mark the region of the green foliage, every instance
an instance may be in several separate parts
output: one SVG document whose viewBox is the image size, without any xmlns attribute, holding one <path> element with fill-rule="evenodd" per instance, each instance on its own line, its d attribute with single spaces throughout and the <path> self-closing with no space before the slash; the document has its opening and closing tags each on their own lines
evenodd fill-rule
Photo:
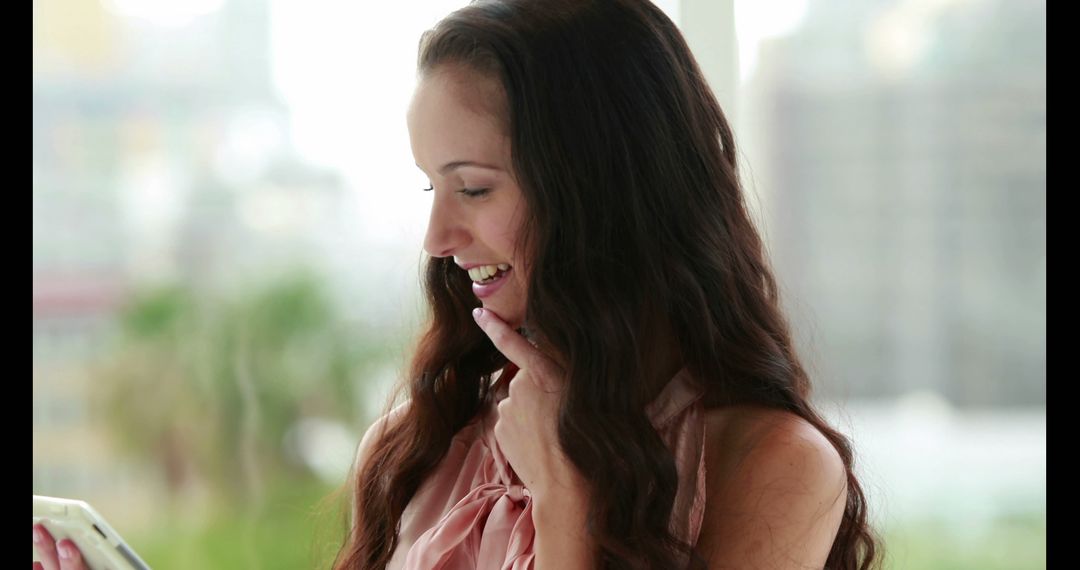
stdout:
<svg viewBox="0 0 1080 570">
<path fill-rule="evenodd" d="M 181 287 L 165 287 L 136 298 L 130 309 L 122 315 L 121 324 L 125 333 L 133 338 L 142 339 L 151 339 L 174 333 L 180 328 L 182 319 L 190 314 L 192 301 L 187 291 Z"/>
<path fill-rule="evenodd" d="M 98 387 L 95 404 L 125 449 L 137 456 L 150 458 L 161 466 L 170 489 L 177 495 L 196 479 L 221 496 L 240 501 L 254 497 L 249 493 L 254 473 L 296 472 L 302 469 L 283 454 L 282 442 L 287 430 L 303 417 L 333 418 L 349 425 L 360 425 L 358 392 L 373 368 L 384 363 L 392 343 L 399 342 L 393 335 L 373 334 L 344 322 L 318 276 L 298 270 L 281 278 L 253 285 L 240 293 L 225 296 L 176 285 L 136 294 L 121 316 L 118 343 L 91 373 Z"/>
<path fill-rule="evenodd" d="M 886 569 L 953 570 L 1037 570 L 1046 568 L 1046 528 L 1045 515 L 1032 514 L 1000 518 L 990 521 L 972 521 L 961 526 L 935 520 L 912 522 L 885 530 Z"/>
<path fill-rule="evenodd" d="M 218 569 L 281 570 L 328 568 L 344 539 L 342 520 L 334 504 L 322 505 L 333 489 L 311 478 L 291 478 L 272 481 L 264 503 L 244 510 L 220 508 L 206 521 L 194 525 L 175 522 L 181 519 L 168 512 L 162 512 L 161 524 L 142 532 L 128 533 L 127 541 L 154 570 Z"/>
</svg>

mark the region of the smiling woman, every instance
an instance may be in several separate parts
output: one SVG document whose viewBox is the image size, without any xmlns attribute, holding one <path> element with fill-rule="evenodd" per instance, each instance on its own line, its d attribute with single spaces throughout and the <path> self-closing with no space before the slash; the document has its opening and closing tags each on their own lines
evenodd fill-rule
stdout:
<svg viewBox="0 0 1080 570">
<path fill-rule="evenodd" d="M 415 164 L 429 177 L 432 202 L 426 238 L 425 294 L 431 311 L 403 385 L 408 399 L 373 424 L 359 445 L 353 480 L 352 529 L 335 562 L 335 569 L 592 568 L 872 568 L 879 556 L 848 440 L 828 425 L 809 402 L 810 380 L 799 362 L 760 237 L 748 214 L 736 170 L 735 137 L 681 35 L 669 19 L 648 0 L 492 0 L 475 2 L 445 18 L 421 38 L 418 82 L 407 116 Z"/>
<path fill-rule="evenodd" d="M 485 306 L 516 327 L 524 324 L 527 275 L 527 265 L 516 247 L 525 213 L 524 196 L 512 173 L 510 144 L 506 126 L 484 107 L 499 90 L 496 82 L 463 66 L 446 65 L 426 75 L 418 85 L 408 115 L 410 138 L 418 166 L 429 175 L 435 193 L 424 248 L 432 258 L 452 257 L 455 264 L 469 273 L 473 281 L 472 290 Z"/>
</svg>

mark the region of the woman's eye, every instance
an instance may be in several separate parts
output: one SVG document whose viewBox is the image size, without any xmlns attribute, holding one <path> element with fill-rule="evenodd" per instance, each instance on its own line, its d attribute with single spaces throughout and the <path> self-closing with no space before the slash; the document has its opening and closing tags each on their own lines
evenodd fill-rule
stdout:
<svg viewBox="0 0 1080 570">
<path fill-rule="evenodd" d="M 477 189 L 470 189 L 466 188 L 459 191 L 460 192 L 468 197 L 477 197 L 482 196 L 488 193 L 489 189 L 485 188 Z"/>
<path fill-rule="evenodd" d="M 486 188 L 474 189 L 465 188 L 458 191 L 459 192 L 470 198 L 483 196 L 488 193 L 490 189 Z M 430 186 L 426 188 L 422 188 L 422 191 L 428 192 L 434 190 L 433 185 L 428 184 Z"/>
</svg>

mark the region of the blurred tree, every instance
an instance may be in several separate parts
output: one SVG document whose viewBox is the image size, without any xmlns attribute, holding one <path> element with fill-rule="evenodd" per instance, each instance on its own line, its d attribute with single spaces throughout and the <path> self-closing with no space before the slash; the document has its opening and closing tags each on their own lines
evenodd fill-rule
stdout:
<svg viewBox="0 0 1080 570">
<path fill-rule="evenodd" d="M 192 484 L 204 485 L 219 499 L 235 505 L 234 500 L 260 500 L 263 473 L 307 475 L 305 468 L 285 456 L 282 443 L 287 430 L 303 417 L 321 417 L 356 426 L 358 394 L 373 368 L 385 363 L 389 338 L 366 333 L 341 321 L 321 281 L 311 272 L 297 271 L 228 298 L 178 285 L 138 293 L 122 313 L 117 343 L 92 373 L 98 387 L 95 405 L 126 450 L 154 461 L 161 467 L 172 498 L 181 498 Z"/>
</svg>

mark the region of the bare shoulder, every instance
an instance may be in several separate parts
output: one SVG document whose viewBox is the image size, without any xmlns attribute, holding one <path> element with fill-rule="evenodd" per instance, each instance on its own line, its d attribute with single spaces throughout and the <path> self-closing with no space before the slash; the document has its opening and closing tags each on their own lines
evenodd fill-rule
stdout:
<svg viewBox="0 0 1080 570">
<path fill-rule="evenodd" d="M 358 446 L 356 456 L 354 463 L 354 470 L 358 473 L 370 456 L 376 443 L 393 427 L 394 427 L 404 414 L 407 409 L 408 402 L 405 402 L 395 407 L 389 412 L 383 415 L 373 422 L 367 429 Z"/>
<path fill-rule="evenodd" d="M 698 549 L 709 560 L 710 568 L 822 568 L 840 524 L 846 504 L 846 469 L 839 454 L 828 439 L 811 423 L 791 412 L 751 406 L 735 406 L 706 411 L 706 508 Z"/>
<path fill-rule="evenodd" d="M 775 454 L 794 454 L 819 459 L 840 472 L 844 471 L 843 462 L 830 441 L 812 423 L 789 411 L 753 406 L 731 406 L 705 411 L 707 447 L 707 464 L 723 473 L 735 468 L 749 458 Z"/>
<path fill-rule="evenodd" d="M 368 461 L 377 443 L 388 431 L 400 421 L 407 408 L 407 402 L 397 406 L 377 419 L 368 427 L 357 448 L 350 478 L 355 481 L 363 468 Z M 350 500 L 350 526 L 355 526 L 362 515 L 356 508 L 357 502 L 356 491 L 354 487 Z"/>
</svg>

